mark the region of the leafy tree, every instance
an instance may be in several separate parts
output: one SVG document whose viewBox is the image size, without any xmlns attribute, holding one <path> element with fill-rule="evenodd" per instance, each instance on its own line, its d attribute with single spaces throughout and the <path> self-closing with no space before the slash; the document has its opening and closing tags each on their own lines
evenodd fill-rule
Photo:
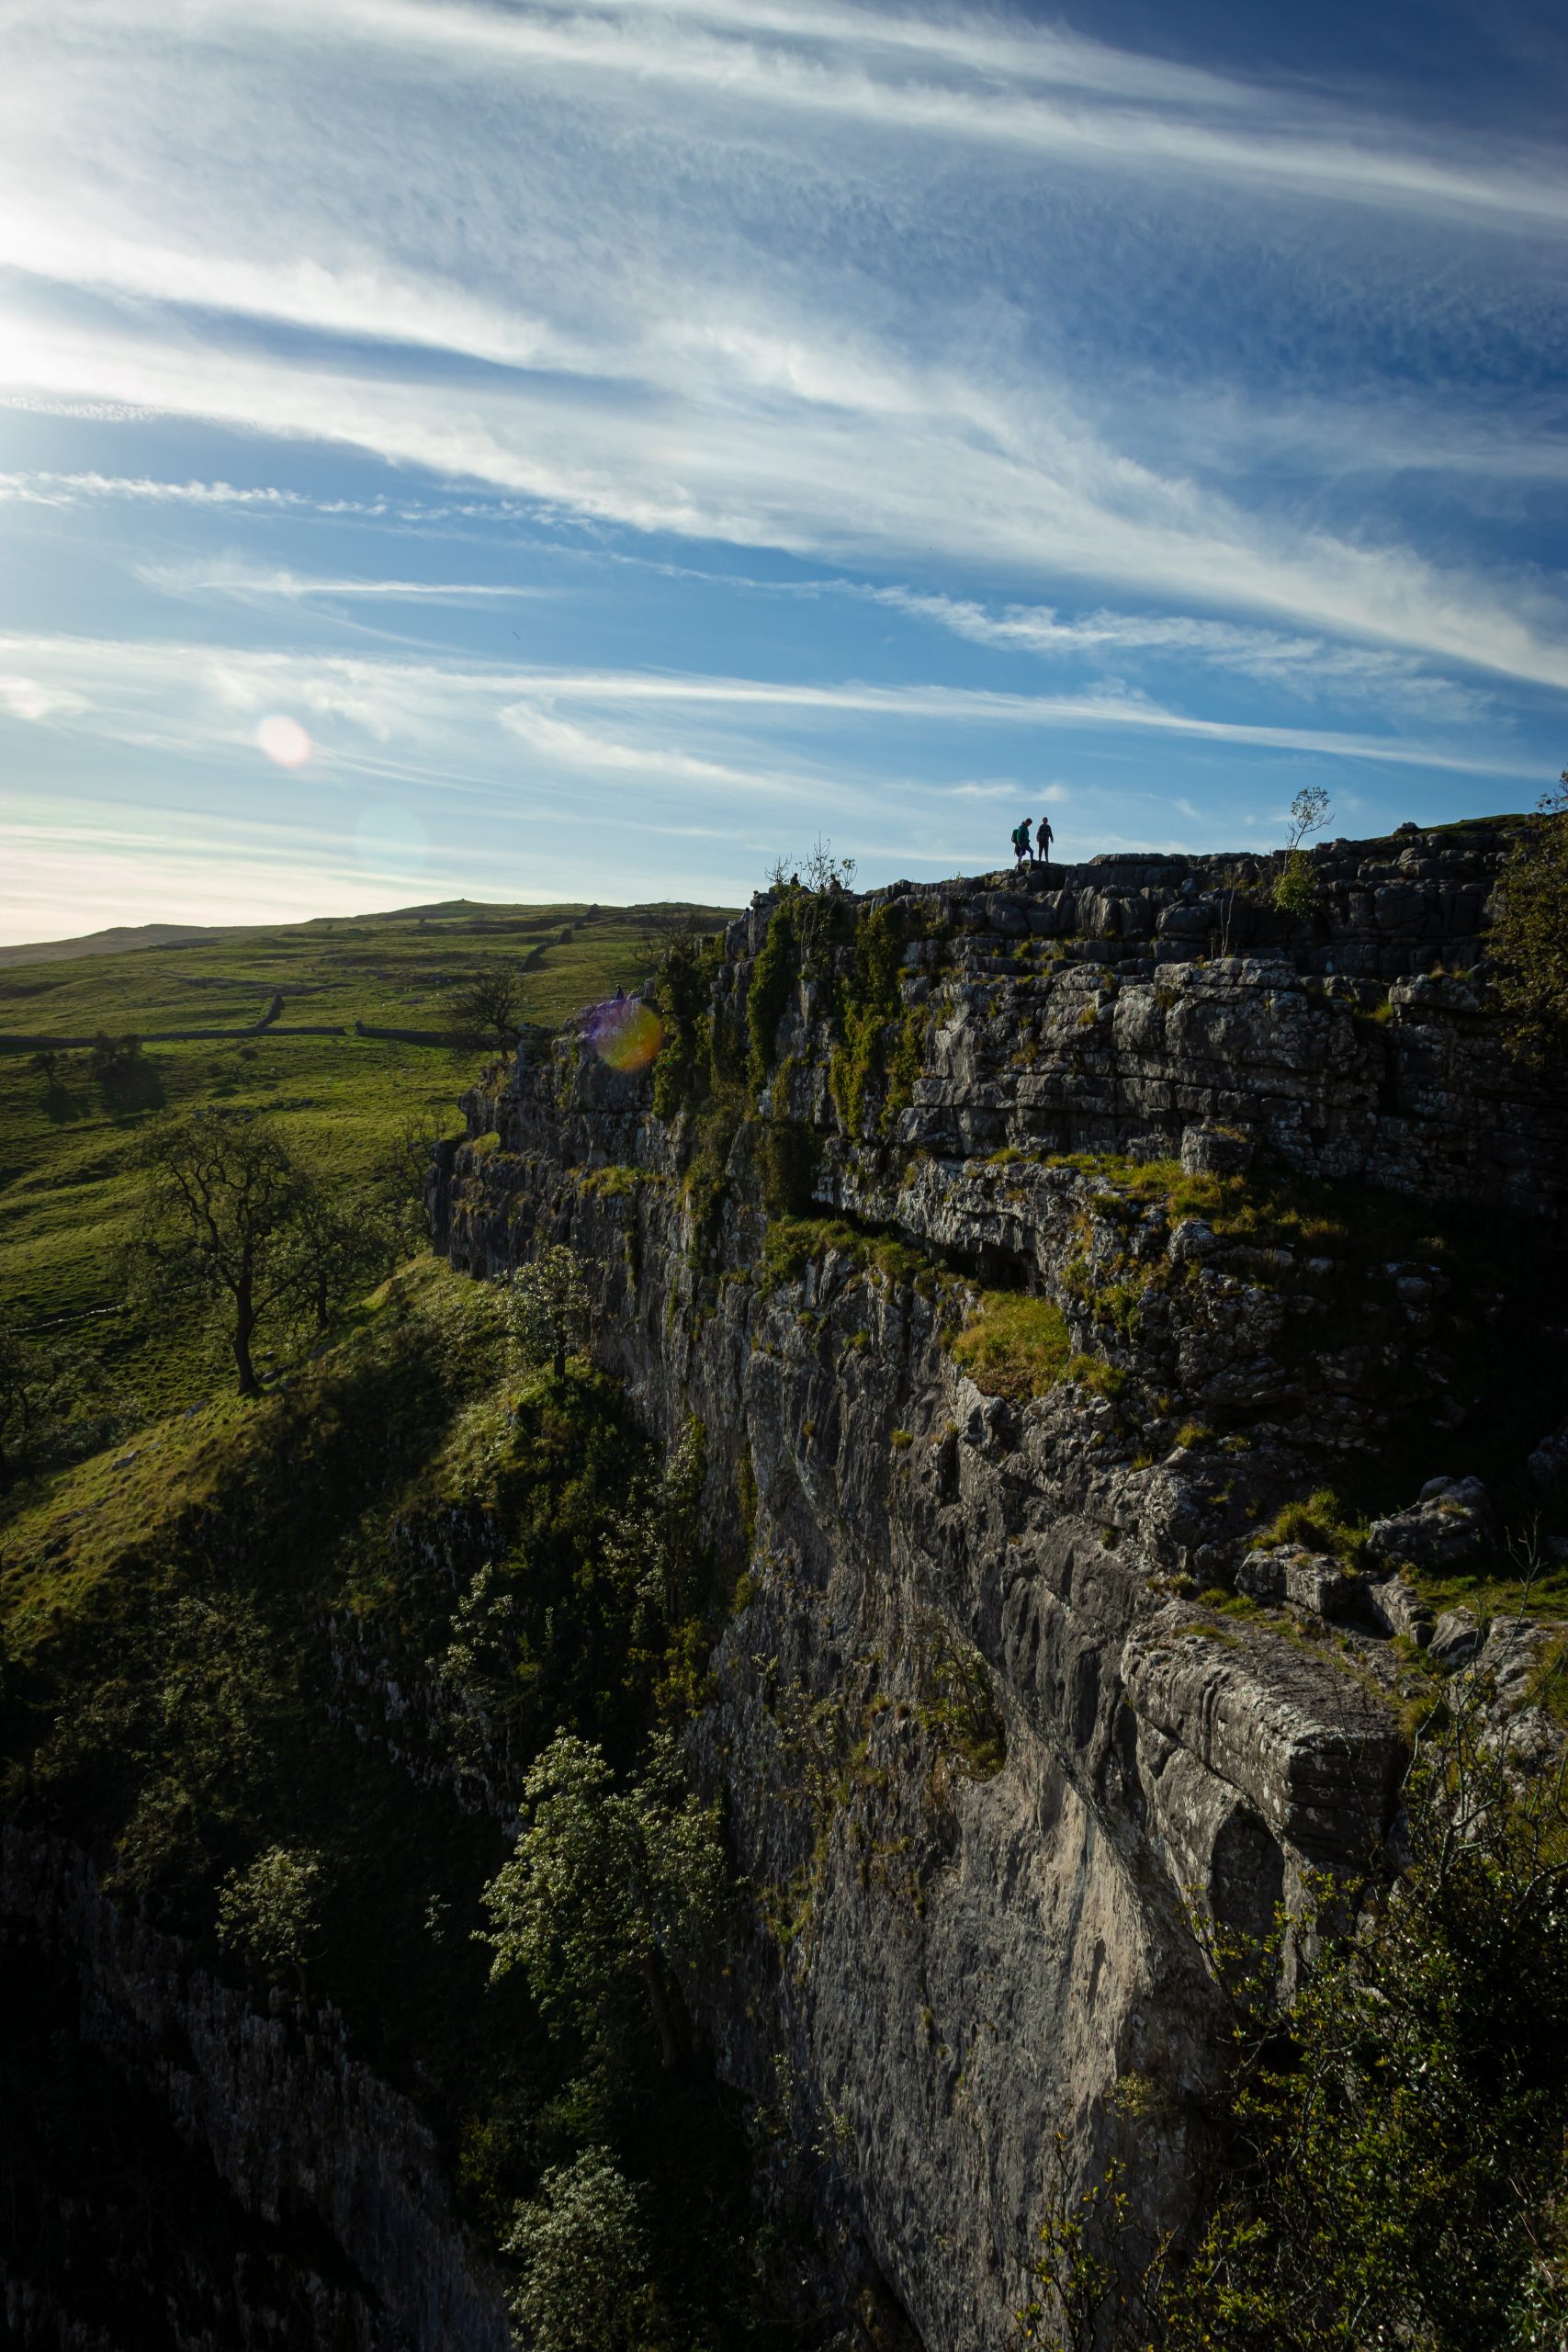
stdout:
<svg viewBox="0 0 1568 2352">
<path fill-rule="evenodd" d="M 629 2011 L 646 2004 L 666 2066 L 676 2063 L 683 2045 L 682 2018 L 671 1978 L 672 1961 L 710 1942 L 728 1906 L 730 1883 L 716 1812 L 686 1789 L 677 1751 L 668 1734 L 656 1738 L 645 1779 L 620 1788 L 599 1747 L 561 1732 L 536 1759 L 525 1782 L 521 1835 L 513 1855 L 484 1891 L 494 1980 L 521 1965 L 542 2014 L 554 2024 L 572 2023 L 592 2041 L 612 2040 Z"/>
<path fill-rule="evenodd" d="M 1316 900 L 1316 884 L 1312 865 L 1303 844 L 1312 834 L 1322 830 L 1332 815 L 1332 805 L 1326 788 L 1312 785 L 1298 791 L 1292 803 L 1284 866 L 1275 879 L 1272 896 L 1276 909 L 1294 919 L 1303 920 L 1311 914 Z"/>
<path fill-rule="evenodd" d="M 579 1260 L 569 1247 L 558 1243 L 513 1273 L 506 1296 L 509 1324 L 520 1353 L 529 1364 L 549 1364 L 556 1384 L 564 1380 L 568 1351 L 586 1338 L 592 1304 Z"/>
<path fill-rule="evenodd" d="M 514 1046 L 519 1039 L 523 986 L 522 969 L 514 960 L 502 956 L 490 956 L 480 962 L 463 989 L 453 1001 L 452 1012 L 456 1029 L 461 1037 L 480 1036 L 503 1048 Z"/>
<path fill-rule="evenodd" d="M 94 1078 L 101 1081 L 111 1082 L 122 1080 L 133 1073 L 141 1052 L 141 1038 L 130 1033 L 117 1036 L 101 1030 L 96 1034 L 89 1053 L 89 1068 Z"/>
<path fill-rule="evenodd" d="M 251 1351 L 259 1328 L 290 1301 L 301 1281 L 297 1233 L 308 1196 L 308 1182 L 268 1121 L 241 1113 L 209 1109 L 166 1121 L 150 1132 L 141 1152 L 145 1188 L 141 1230 L 133 1250 L 133 1272 L 143 1286 L 166 1302 L 200 1298 L 217 1305 L 226 1317 L 241 1395 L 254 1395 L 258 1385 Z"/>
<path fill-rule="evenodd" d="M 513 2300 L 513 2312 L 535 2352 L 635 2352 L 649 2341 L 648 2324 L 653 2315 L 654 2291 L 649 2283 L 651 2244 L 638 2197 L 608 2148 L 586 2148 L 571 2165 L 546 2171 L 537 2199 L 519 2205 L 503 2250 L 519 2261 L 523 2280 Z"/>
<path fill-rule="evenodd" d="M 42 1078 L 48 1090 L 52 1092 L 59 1085 L 59 1068 L 61 1057 L 57 1049 L 46 1047 L 35 1052 L 29 1058 L 26 1067 L 30 1074 Z"/>
<path fill-rule="evenodd" d="M 292 1849 L 276 1845 L 264 1850 L 247 1868 L 230 1872 L 220 1887 L 217 1906 L 217 1935 L 221 1945 L 241 1954 L 253 1967 L 274 1982 L 288 1970 L 303 1988 L 306 1962 L 317 1931 L 316 1901 L 323 1867 L 321 1855 L 310 1849 Z"/>
<path fill-rule="evenodd" d="M 700 1551 L 699 1513 L 705 1470 L 705 1433 L 701 1422 L 693 1418 L 667 1456 L 657 1476 L 637 1485 L 626 1505 L 611 1516 L 604 1539 L 605 1561 L 622 1585 L 635 1590 L 646 1611 L 658 1617 L 666 1630 L 674 1628 L 692 1601 L 692 1578 Z"/>
<path fill-rule="evenodd" d="M 1561 1057 L 1568 1049 L 1568 774 L 1566 770 L 1555 789 L 1541 798 L 1536 814 L 1520 831 L 1501 876 L 1501 910 L 1489 939 L 1496 964 L 1499 992 L 1514 1035 L 1525 1050 L 1536 1058 Z"/>
<path fill-rule="evenodd" d="M 344 1304 L 392 1271 L 400 1253 L 400 1234 L 392 1219 L 379 1211 L 380 1204 L 355 1199 L 308 1178 L 303 1182 L 283 1255 L 293 1271 L 289 1287 L 295 1311 L 320 1334 L 325 1332 Z"/>
</svg>

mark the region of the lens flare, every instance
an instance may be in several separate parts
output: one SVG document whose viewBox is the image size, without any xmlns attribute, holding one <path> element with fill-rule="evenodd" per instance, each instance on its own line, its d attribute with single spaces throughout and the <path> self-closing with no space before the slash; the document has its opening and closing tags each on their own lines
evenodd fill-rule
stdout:
<svg viewBox="0 0 1568 2352">
<path fill-rule="evenodd" d="M 256 729 L 256 740 L 262 752 L 277 765 L 291 770 L 302 766 L 311 755 L 311 741 L 304 727 L 292 718 L 281 713 L 263 718 Z"/>
<path fill-rule="evenodd" d="M 619 1072 L 637 1072 L 649 1067 L 659 1053 L 663 1039 L 662 1024 L 654 1010 L 634 998 L 617 998 L 596 1007 L 588 1018 L 587 1034 L 591 1045 L 608 1067 Z"/>
</svg>

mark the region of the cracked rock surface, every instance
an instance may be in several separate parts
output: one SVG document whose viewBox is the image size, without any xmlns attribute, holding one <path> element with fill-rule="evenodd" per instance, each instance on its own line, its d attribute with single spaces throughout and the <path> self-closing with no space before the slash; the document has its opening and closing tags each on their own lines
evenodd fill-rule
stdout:
<svg viewBox="0 0 1568 2352">
<path fill-rule="evenodd" d="M 1485 1490 L 1446 1466 L 1465 1408 L 1458 1317 L 1491 1314 L 1424 1257 L 1353 1268 L 1303 1223 L 1274 1234 L 1170 1204 L 1176 1177 L 1231 1182 L 1254 1166 L 1427 1199 L 1554 1205 L 1568 1170 L 1562 1112 L 1499 1055 L 1474 966 L 1501 846 L 1483 826 L 1450 841 L 1336 845 L 1319 856 L 1320 914 L 1294 936 L 1217 861 L 1145 858 L 842 899 L 829 946 L 793 967 L 756 1084 L 754 979 L 780 901 L 761 898 L 728 932 L 711 976 L 710 1028 L 733 1108 L 655 1115 L 649 1078 L 611 1071 L 580 1038 L 505 1069 L 468 1101 L 470 1141 L 444 1154 L 432 1199 L 436 1233 L 457 1266 L 496 1276 L 557 1239 L 576 1248 L 597 1291 L 597 1351 L 657 1435 L 705 1424 L 714 1543 L 743 1575 L 693 1745 L 704 1773 L 725 1791 L 736 1861 L 755 1899 L 744 1951 L 703 1993 L 705 2024 L 728 2078 L 761 2097 L 782 2052 L 824 2127 L 814 2193 L 856 2261 L 879 2273 L 930 2352 L 978 2352 L 1001 2341 L 1022 2297 L 1055 2135 L 1087 2181 L 1113 2151 L 1129 2160 L 1146 2231 L 1179 2222 L 1201 2152 L 1216 2010 L 1196 1915 L 1252 1935 L 1300 1901 L 1305 1873 L 1352 1869 L 1391 1830 L 1404 1763 L 1389 1638 L 1431 1639 L 1454 1667 L 1473 1655 L 1404 1573 L 1471 1562 L 1496 1532 Z M 1375 1530 L 1365 1570 L 1318 1540 L 1260 1541 L 1258 1520 L 1384 1441 L 1398 1408 L 1420 1414 L 1431 1484 Z M 985 1291 L 1021 1292 L 1058 1310 L 1073 1363 L 1043 1395 L 989 1395 L 953 1355 L 952 1338 Z M 846 1118 L 836 994 L 854 987 L 856 923 L 889 908 L 903 932 L 897 997 L 855 1122 Z M 768 1132 L 794 1136 L 810 1164 L 801 1251 L 766 1270 Z M 1167 1187 L 1121 1180 L 1084 1153 L 1171 1166 Z M 919 1063 L 901 1100 L 886 1076 L 899 1035 Z M 722 1181 L 701 1194 L 693 1158 L 718 1149 Z"/>
</svg>

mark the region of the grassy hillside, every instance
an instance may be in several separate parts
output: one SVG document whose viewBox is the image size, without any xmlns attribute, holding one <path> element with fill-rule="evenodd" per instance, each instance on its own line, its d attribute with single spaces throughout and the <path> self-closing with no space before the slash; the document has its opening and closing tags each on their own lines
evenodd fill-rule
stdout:
<svg viewBox="0 0 1568 2352">
<path fill-rule="evenodd" d="M 85 1050 L 65 1051 L 51 1080 L 37 1072 L 26 1046 L 0 1046 L 0 1306 L 31 1332 L 70 1317 L 102 1343 L 153 1408 L 167 1409 L 207 1392 L 209 1372 L 189 1347 L 149 1349 L 96 1311 L 118 1305 L 113 1261 L 136 1210 L 134 1156 L 139 1132 L 158 1112 L 213 1102 L 275 1114 L 292 1146 L 348 1180 L 363 1179 L 409 1116 L 439 1115 L 457 1126 L 456 1101 L 484 1057 L 446 1043 L 451 1000 L 481 957 L 525 958 L 524 1012 L 529 1021 L 556 1026 L 598 998 L 643 978 L 658 954 L 657 910 L 457 904 L 388 915 L 238 930 L 200 941 L 0 968 L 0 1035 L 75 1037 L 201 1027 L 240 1030 L 262 1018 L 276 992 L 286 1001 L 276 1025 L 258 1035 L 147 1044 L 132 1075 L 96 1079 Z M 356 1035 L 355 1025 L 426 1033 L 423 1043 Z M 716 926 L 726 910 L 697 909 L 699 927 Z"/>
</svg>

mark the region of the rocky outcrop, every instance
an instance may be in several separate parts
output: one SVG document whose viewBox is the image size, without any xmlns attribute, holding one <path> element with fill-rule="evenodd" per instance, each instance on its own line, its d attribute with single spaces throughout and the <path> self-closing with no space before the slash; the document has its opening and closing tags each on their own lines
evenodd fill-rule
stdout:
<svg viewBox="0 0 1568 2352">
<path fill-rule="evenodd" d="M 1432 1632 L 1405 1566 L 1489 1540 L 1486 1497 L 1450 1480 L 1385 1521 L 1364 1568 L 1317 1538 L 1269 1537 L 1263 1521 L 1416 1421 L 1438 1467 L 1467 1412 L 1465 1338 L 1495 1309 L 1418 1238 L 1371 1263 L 1321 1215 L 1243 1213 L 1226 1183 L 1354 1178 L 1385 1194 L 1557 1213 L 1568 1166 L 1562 1106 L 1501 1052 L 1477 967 L 1503 834 L 1487 826 L 1319 853 L 1316 917 L 1285 926 L 1258 861 L 1131 859 L 851 898 L 761 899 L 726 934 L 682 1057 L 671 1042 L 659 1081 L 613 1069 L 584 1035 L 500 1074 L 468 1102 L 470 1141 L 441 1156 L 431 1205 L 440 1246 L 474 1274 L 502 1274 L 547 1240 L 570 1239 L 597 1285 L 597 1351 L 665 1438 L 694 1414 L 706 1429 L 714 1538 L 741 1576 L 695 1747 L 728 1798 L 737 1860 L 756 1898 L 748 1946 L 706 1997 L 706 2024 L 729 2077 L 764 2097 L 780 2059 L 814 2107 L 822 2206 L 892 2289 L 930 2352 L 974 2352 L 999 2342 L 1019 2300 L 1058 2134 L 1083 2180 L 1116 2152 L 1133 2163 L 1144 2227 L 1179 2225 L 1202 2139 L 1216 2036 L 1210 1927 L 1260 1936 L 1313 1872 L 1352 1868 L 1390 1831 L 1403 1765 L 1391 1634 Z M 983 1290 L 1021 1295 L 1058 1313 L 1066 1359 L 1042 1395 L 991 1395 L 967 1374 L 951 1342 Z"/>
<path fill-rule="evenodd" d="M 73 1849 L 6 1827 L 0 1835 L 0 1959 L 26 1978 L 29 2028 L 39 2030 L 58 1999 L 61 2040 L 93 2053 L 107 2084 L 98 2112 L 72 2075 L 73 2130 L 52 2118 L 43 2153 L 69 2150 L 68 2176 L 10 2183 L 14 2226 L 18 2195 L 39 2206 L 29 2250 L 1 2269 L 9 2340 L 72 2352 L 124 2352 L 151 2342 L 201 2352 L 297 2343 L 329 2344 L 356 2352 L 504 2352 L 510 2341 L 502 2290 L 455 2222 L 432 2135 L 409 2103 L 348 2054 L 340 2022 L 274 1992 L 266 2013 L 193 1963 L 182 1944 L 101 1893 L 86 1859 Z"/>
</svg>

